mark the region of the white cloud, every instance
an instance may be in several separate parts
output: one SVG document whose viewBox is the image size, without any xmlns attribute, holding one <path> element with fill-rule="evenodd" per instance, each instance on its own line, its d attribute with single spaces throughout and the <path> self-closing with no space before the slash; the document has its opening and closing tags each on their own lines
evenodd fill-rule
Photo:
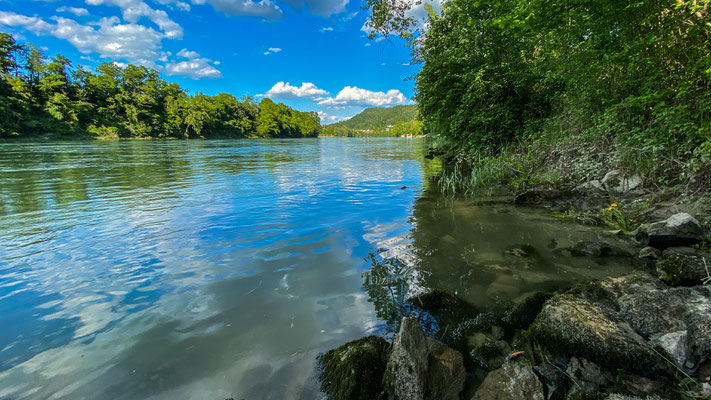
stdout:
<svg viewBox="0 0 711 400">
<path fill-rule="evenodd" d="M 190 59 L 186 61 L 168 63 L 171 52 L 163 51 L 161 42 L 167 35 L 150 27 L 134 23 L 121 23 L 118 17 L 103 18 L 97 22 L 87 25 L 80 24 L 74 20 L 62 17 L 52 17 L 54 24 L 37 17 L 30 17 L 10 12 L 0 11 L 0 25 L 21 27 L 38 35 L 47 35 L 66 40 L 79 50 L 83 55 L 97 54 L 102 58 L 107 58 L 122 66 L 127 65 L 116 60 L 124 60 L 134 64 L 142 65 L 162 70 L 163 66 L 156 63 L 165 62 L 165 72 L 171 75 L 182 75 L 191 77 L 195 79 L 206 77 L 214 78 L 221 77 L 220 71 L 210 64 L 211 60 L 202 57 L 196 52 L 184 49 L 179 52 L 177 56 Z"/>
<path fill-rule="evenodd" d="M 269 19 L 277 19 L 283 17 L 283 13 L 280 7 L 275 4 L 270 0 L 253 1 L 251 0 L 191 0 L 193 4 L 203 4 L 208 3 L 216 10 L 230 16 L 254 16 Z"/>
<path fill-rule="evenodd" d="M 221 78 L 222 76 L 221 72 L 209 64 L 211 60 L 204 58 L 198 58 L 185 61 L 166 64 L 166 71 L 168 75 L 178 75 L 191 77 L 192 79 L 209 78 Z"/>
<path fill-rule="evenodd" d="M 334 30 L 334 28 L 332 27 L 324 27 L 320 29 L 319 32 L 329 32 Z"/>
<path fill-rule="evenodd" d="M 11 26 L 21 26 L 33 32 L 37 33 L 51 30 L 52 25 L 37 17 L 30 17 L 10 12 L 0 11 L 0 25 Z"/>
<path fill-rule="evenodd" d="M 318 102 L 318 105 L 337 108 L 340 107 L 363 106 L 389 106 L 401 104 L 405 104 L 407 101 L 406 97 L 397 89 L 391 89 L 386 92 L 368 90 L 350 86 L 346 86 L 334 97 L 329 97 Z"/>
<path fill-rule="evenodd" d="M 350 116 L 345 117 L 341 116 L 331 115 L 327 113 L 322 111 L 318 111 L 317 113 L 321 120 L 322 125 L 323 124 L 330 124 L 347 120 L 353 117 Z"/>
<path fill-rule="evenodd" d="M 173 6 L 183 11 L 191 11 L 191 5 L 186 2 L 178 0 L 152 0 L 155 2 L 162 5 L 166 5 Z"/>
<path fill-rule="evenodd" d="M 61 13 L 66 12 L 71 13 L 77 16 L 86 16 L 90 15 L 88 10 L 84 8 L 70 7 L 63 6 L 56 9 L 57 12 Z"/>
<path fill-rule="evenodd" d="M 314 100 L 320 99 L 324 96 L 330 94 L 326 91 L 317 87 L 312 82 L 302 82 L 301 86 L 293 86 L 288 82 L 277 82 L 271 89 L 261 96 L 277 99 L 285 99 L 306 98 Z"/>
<path fill-rule="evenodd" d="M 200 57 L 200 54 L 194 51 L 188 51 L 188 50 L 184 48 L 178 52 L 177 56 L 185 58 L 192 59 Z"/>
<path fill-rule="evenodd" d="M 198 52 L 188 50 L 184 48 L 177 53 L 177 56 L 183 58 L 187 58 L 189 61 L 184 61 L 169 63 L 165 65 L 167 75 L 178 75 L 191 77 L 192 79 L 209 78 L 221 78 L 222 76 L 221 72 L 212 65 L 209 64 L 219 65 L 221 63 L 206 58 L 202 58 Z"/>
<path fill-rule="evenodd" d="M 164 33 L 166 38 L 178 39 L 183 37 L 183 32 L 182 27 L 175 22 L 171 20 L 166 12 L 162 10 L 153 9 L 141 0 L 85 0 L 86 4 L 93 5 L 111 5 L 119 7 L 122 13 L 123 19 L 128 22 L 135 24 L 143 17 L 147 18 L 159 27 Z"/>
<path fill-rule="evenodd" d="M 267 55 L 277 53 L 282 51 L 282 49 L 280 48 L 274 47 L 270 47 L 270 48 L 262 54 Z"/>
</svg>

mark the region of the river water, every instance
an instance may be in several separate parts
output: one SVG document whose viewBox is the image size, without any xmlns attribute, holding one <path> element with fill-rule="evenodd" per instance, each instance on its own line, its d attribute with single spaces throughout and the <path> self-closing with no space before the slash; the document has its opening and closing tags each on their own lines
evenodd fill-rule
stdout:
<svg viewBox="0 0 711 400">
<path fill-rule="evenodd" d="M 616 263 L 570 257 L 561 249 L 580 239 L 593 240 L 606 234 L 600 229 L 560 222 L 544 212 L 442 197 L 426 180 L 438 166 L 425 158 L 427 143 L 421 139 L 320 139 L 292 140 L 160 141 L 0 143 L 0 399 L 320 399 L 315 370 L 317 354 L 369 333 L 392 337 L 398 316 L 398 303 L 405 294 L 432 287 L 455 294 L 482 310 L 501 309 L 535 291 L 560 289 L 580 280 L 622 274 L 630 268 Z M 534 247 L 536 255 L 523 258 L 515 252 L 523 243 Z"/>
</svg>

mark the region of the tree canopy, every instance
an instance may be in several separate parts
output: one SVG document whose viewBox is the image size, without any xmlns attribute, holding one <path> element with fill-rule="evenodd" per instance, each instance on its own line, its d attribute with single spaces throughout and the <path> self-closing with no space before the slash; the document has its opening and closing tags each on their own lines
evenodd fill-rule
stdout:
<svg viewBox="0 0 711 400">
<path fill-rule="evenodd" d="M 249 97 L 238 99 L 227 93 L 210 96 L 199 93 L 190 95 L 178 85 L 164 81 L 157 71 L 146 67 L 130 65 L 122 68 L 113 63 L 100 64 L 93 72 L 75 65 L 60 54 L 48 60 L 36 46 L 17 43 L 11 34 L 0 33 L 0 138 L 30 137 L 49 134 L 58 137 L 156 138 L 249 137 L 302 137 L 317 136 L 321 130 L 320 119 L 315 112 L 302 112 L 264 98 L 260 103 Z"/>
<path fill-rule="evenodd" d="M 500 156 L 515 146 L 532 148 L 541 143 L 559 147 L 566 143 L 574 143 L 578 150 L 591 146 L 616 163 L 652 177 L 675 180 L 709 177 L 711 154 L 711 89 L 711 20 L 708 0 L 678 0 L 625 2 L 608 0 L 551 1 L 535 0 L 450 0 L 443 3 L 440 14 L 430 12 L 425 32 L 414 32 L 416 26 L 408 17 L 401 0 L 368 0 L 367 5 L 372 15 L 370 25 L 377 32 L 398 34 L 409 39 L 416 60 L 424 63 L 416 78 L 416 98 L 426 130 L 443 138 L 445 149 L 471 160 Z"/>
</svg>

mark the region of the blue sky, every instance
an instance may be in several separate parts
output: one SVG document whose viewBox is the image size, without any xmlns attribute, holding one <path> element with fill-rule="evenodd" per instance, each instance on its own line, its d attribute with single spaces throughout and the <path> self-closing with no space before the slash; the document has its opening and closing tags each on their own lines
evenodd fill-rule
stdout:
<svg viewBox="0 0 711 400">
<path fill-rule="evenodd" d="M 301 110 L 320 112 L 325 124 L 358 114 L 364 107 L 387 106 L 410 103 L 413 92 L 413 81 L 404 79 L 415 74 L 419 67 L 410 63 L 409 51 L 398 38 L 368 40 L 362 29 L 368 15 L 360 8 L 362 0 L 163 0 L 0 0 L 0 30 L 12 33 L 18 40 L 30 42 L 45 49 L 48 56 L 60 53 L 76 63 L 92 67 L 108 61 L 146 65 L 158 69 L 167 80 L 177 82 L 192 93 L 216 94 L 224 91 L 236 95 L 265 95 Z"/>
</svg>

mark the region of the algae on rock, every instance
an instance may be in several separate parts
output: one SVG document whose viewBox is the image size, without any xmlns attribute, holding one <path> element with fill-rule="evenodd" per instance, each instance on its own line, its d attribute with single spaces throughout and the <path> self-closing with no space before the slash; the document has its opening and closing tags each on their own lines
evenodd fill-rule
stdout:
<svg viewBox="0 0 711 400">
<path fill-rule="evenodd" d="M 369 400 L 381 398 L 386 398 L 382 384 L 388 353 L 390 349 L 390 344 L 382 338 L 377 336 L 369 336 L 349 342 L 320 356 L 319 360 L 322 369 L 320 376 L 322 390 L 329 395 L 330 400 Z"/>
</svg>

